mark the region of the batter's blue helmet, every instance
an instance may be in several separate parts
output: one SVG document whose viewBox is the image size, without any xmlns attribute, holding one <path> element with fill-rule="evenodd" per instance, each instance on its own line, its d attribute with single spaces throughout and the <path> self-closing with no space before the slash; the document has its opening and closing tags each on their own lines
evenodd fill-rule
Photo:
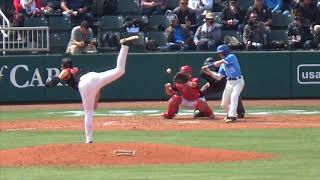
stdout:
<svg viewBox="0 0 320 180">
<path fill-rule="evenodd" d="M 219 53 L 224 52 L 224 54 L 228 54 L 229 52 L 229 46 L 225 44 L 221 45 L 220 44 L 217 48 L 216 52 Z"/>
</svg>

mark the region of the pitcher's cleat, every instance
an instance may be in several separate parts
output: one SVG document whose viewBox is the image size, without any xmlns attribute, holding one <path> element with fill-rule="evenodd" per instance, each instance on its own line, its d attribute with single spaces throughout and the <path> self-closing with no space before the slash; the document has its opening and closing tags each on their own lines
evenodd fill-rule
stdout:
<svg viewBox="0 0 320 180">
<path fill-rule="evenodd" d="M 135 36 L 130 36 L 126 38 L 124 38 L 120 40 L 120 44 L 127 45 L 127 46 L 132 44 L 132 42 L 138 40 L 139 38 L 139 36 L 137 35 L 133 35 Z"/>
</svg>

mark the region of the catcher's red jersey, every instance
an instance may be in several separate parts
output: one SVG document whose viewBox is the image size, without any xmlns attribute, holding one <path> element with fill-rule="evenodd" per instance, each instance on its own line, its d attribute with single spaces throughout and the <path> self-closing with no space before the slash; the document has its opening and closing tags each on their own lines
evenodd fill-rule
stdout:
<svg viewBox="0 0 320 180">
<path fill-rule="evenodd" d="M 186 84 L 188 83 L 181 84 L 177 83 L 176 82 L 175 86 L 178 92 L 181 93 L 181 96 L 190 101 L 192 101 L 198 99 L 200 96 L 201 98 L 201 94 L 198 86 L 194 88 L 193 88 Z M 197 84 L 198 78 L 190 78 L 189 81 L 194 82 L 196 82 Z"/>
</svg>

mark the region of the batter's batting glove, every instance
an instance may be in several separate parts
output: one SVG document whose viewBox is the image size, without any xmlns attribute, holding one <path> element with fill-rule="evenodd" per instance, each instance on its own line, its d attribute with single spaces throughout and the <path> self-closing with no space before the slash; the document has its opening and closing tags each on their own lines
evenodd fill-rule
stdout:
<svg viewBox="0 0 320 180">
<path fill-rule="evenodd" d="M 46 81 L 45 86 L 51 88 L 57 86 L 57 85 L 60 81 L 60 78 L 58 76 L 54 76 L 52 77 L 48 77 Z"/>
</svg>

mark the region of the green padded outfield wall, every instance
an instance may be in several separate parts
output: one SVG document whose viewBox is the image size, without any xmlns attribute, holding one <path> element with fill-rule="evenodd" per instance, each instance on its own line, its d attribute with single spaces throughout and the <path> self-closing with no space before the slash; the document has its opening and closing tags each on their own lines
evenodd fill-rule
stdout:
<svg viewBox="0 0 320 180">
<path fill-rule="evenodd" d="M 307 97 L 320 98 L 320 52 L 239 52 L 237 55 L 240 61 L 246 84 L 243 93 L 244 98 L 258 99 L 277 98 L 300 98 Z M 164 88 L 164 83 L 172 81 L 172 75 L 183 65 L 188 64 L 193 67 L 195 76 L 199 76 L 199 71 L 202 64 L 205 59 L 210 56 L 217 58 L 216 54 L 207 52 L 203 53 L 180 53 L 130 53 L 127 62 L 126 74 L 118 80 L 103 89 L 102 94 L 102 100 L 163 100 L 169 98 L 165 95 Z M 63 102 L 76 101 L 80 101 L 80 95 L 72 89 L 61 84 L 58 87 L 49 89 L 44 87 L 44 83 L 48 75 L 54 75 L 59 72 L 61 55 L 42 55 L 34 56 L 31 55 L 27 56 L 6 56 L 0 57 L 0 90 L 1 94 L 0 99 L 0 103 L 15 102 L 47 102 L 58 101 Z M 111 54 L 103 54 L 72 56 L 73 62 L 85 72 L 96 71 L 103 71 L 115 67 L 117 55 L 115 52 Z M 166 74 L 166 68 L 171 67 L 173 73 L 170 75 Z M 220 94 L 208 98 L 220 98 Z M 206 83 L 202 79 L 201 84 Z"/>
</svg>

